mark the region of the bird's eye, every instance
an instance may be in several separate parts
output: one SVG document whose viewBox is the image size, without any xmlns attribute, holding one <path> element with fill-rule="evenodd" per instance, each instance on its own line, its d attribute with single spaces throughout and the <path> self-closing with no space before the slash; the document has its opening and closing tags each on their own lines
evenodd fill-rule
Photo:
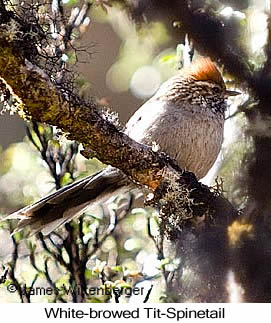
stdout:
<svg viewBox="0 0 271 323">
<path fill-rule="evenodd" d="M 219 87 L 214 87 L 213 89 L 214 93 L 220 93 L 220 91 L 221 91 Z"/>
</svg>

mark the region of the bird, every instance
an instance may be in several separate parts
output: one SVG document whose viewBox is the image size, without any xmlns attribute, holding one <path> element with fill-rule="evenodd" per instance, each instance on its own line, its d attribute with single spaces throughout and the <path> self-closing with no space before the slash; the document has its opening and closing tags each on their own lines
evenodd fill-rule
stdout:
<svg viewBox="0 0 271 323">
<path fill-rule="evenodd" d="M 180 168 L 194 173 L 198 180 L 203 178 L 208 172 L 216 160 L 221 149 L 223 141 L 225 114 L 228 105 L 227 98 L 239 94 L 239 92 L 227 89 L 220 70 L 214 61 L 207 57 L 200 57 L 188 66 L 183 68 L 161 85 L 154 95 L 148 100 L 134 113 L 126 124 L 125 133 L 137 142 L 150 146 L 154 143 L 165 153 L 175 160 Z M 7 219 L 20 219 L 15 231 L 20 231 L 27 226 L 32 234 L 41 232 L 46 236 L 57 228 L 85 211 L 87 207 L 96 203 L 103 203 L 112 196 L 132 190 L 135 186 L 121 170 L 108 165 L 104 170 L 66 186 L 32 204 L 9 215 Z"/>
</svg>

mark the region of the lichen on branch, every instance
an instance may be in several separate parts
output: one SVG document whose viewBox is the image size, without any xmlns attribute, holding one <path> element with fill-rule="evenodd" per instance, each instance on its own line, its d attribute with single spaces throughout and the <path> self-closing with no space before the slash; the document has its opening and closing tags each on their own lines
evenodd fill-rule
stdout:
<svg viewBox="0 0 271 323">
<path fill-rule="evenodd" d="M 165 231 L 169 231 L 173 237 L 172 228 L 178 230 L 187 221 L 208 214 L 215 215 L 215 210 L 218 199 L 223 200 L 199 182 L 193 174 L 179 169 L 175 162 L 163 153 L 154 152 L 152 148 L 135 142 L 108 120 L 96 103 L 92 100 L 87 101 L 77 96 L 73 90 L 67 88 L 61 82 L 57 82 L 42 69 L 26 57 L 26 53 L 19 44 L 17 37 L 10 37 L 6 31 L 6 25 L 0 27 L 0 77 L 18 103 L 17 107 L 19 115 L 25 119 L 45 123 L 59 127 L 63 131 L 68 134 L 69 139 L 76 140 L 84 145 L 84 157 L 90 157 L 94 155 L 103 162 L 111 165 L 120 169 L 133 181 L 139 185 L 143 185 L 155 193 L 150 203 L 161 209 L 166 216 L 162 217 Z M 234 209 L 226 204 L 226 216 L 231 216 Z M 22 27 L 18 24 L 18 35 Z M 31 45 L 27 44 L 28 52 Z M 206 215 L 206 219 L 212 219 Z"/>
</svg>

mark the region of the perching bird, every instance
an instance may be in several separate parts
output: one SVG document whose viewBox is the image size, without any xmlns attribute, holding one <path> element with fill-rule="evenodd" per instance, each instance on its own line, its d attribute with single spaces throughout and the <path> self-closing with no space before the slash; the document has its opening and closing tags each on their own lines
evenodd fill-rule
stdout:
<svg viewBox="0 0 271 323">
<path fill-rule="evenodd" d="M 144 144 L 150 145 L 154 142 L 159 145 L 160 149 L 174 159 L 181 168 L 193 172 L 199 179 L 205 176 L 214 163 L 220 151 L 223 140 L 223 133 L 227 96 L 240 94 L 236 92 L 227 90 L 220 71 L 209 58 L 200 58 L 188 67 L 183 69 L 163 84 L 152 98 L 151 98 L 137 110 L 127 123 L 125 132 L 133 139 Z M 33 234 L 40 231 L 46 235 L 60 225 L 70 220 L 77 215 L 82 214 L 89 205 L 96 202 L 101 203 L 116 193 L 124 192 L 134 187 L 128 178 L 118 169 L 108 166 L 104 171 L 71 184 L 8 216 L 9 219 L 20 218 L 17 230 L 29 225 Z"/>
</svg>

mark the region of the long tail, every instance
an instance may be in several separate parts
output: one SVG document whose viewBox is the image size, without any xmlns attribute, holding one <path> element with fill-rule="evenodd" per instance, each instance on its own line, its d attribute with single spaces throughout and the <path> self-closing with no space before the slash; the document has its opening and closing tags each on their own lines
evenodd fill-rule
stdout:
<svg viewBox="0 0 271 323">
<path fill-rule="evenodd" d="M 43 234 L 47 235 L 61 225 L 69 221 L 74 217 L 82 214 L 87 207 L 91 204 L 100 203 L 104 201 L 114 194 L 126 190 L 130 183 L 126 176 L 119 170 L 108 166 L 106 169 L 98 173 L 93 176 L 89 176 L 83 179 L 64 187 L 53 193 L 48 195 L 31 205 L 19 210 L 14 213 L 9 215 L 4 219 L 20 219 L 17 227 L 14 233 L 20 231 L 25 227 L 29 227 L 31 235 L 41 231 Z"/>
</svg>

